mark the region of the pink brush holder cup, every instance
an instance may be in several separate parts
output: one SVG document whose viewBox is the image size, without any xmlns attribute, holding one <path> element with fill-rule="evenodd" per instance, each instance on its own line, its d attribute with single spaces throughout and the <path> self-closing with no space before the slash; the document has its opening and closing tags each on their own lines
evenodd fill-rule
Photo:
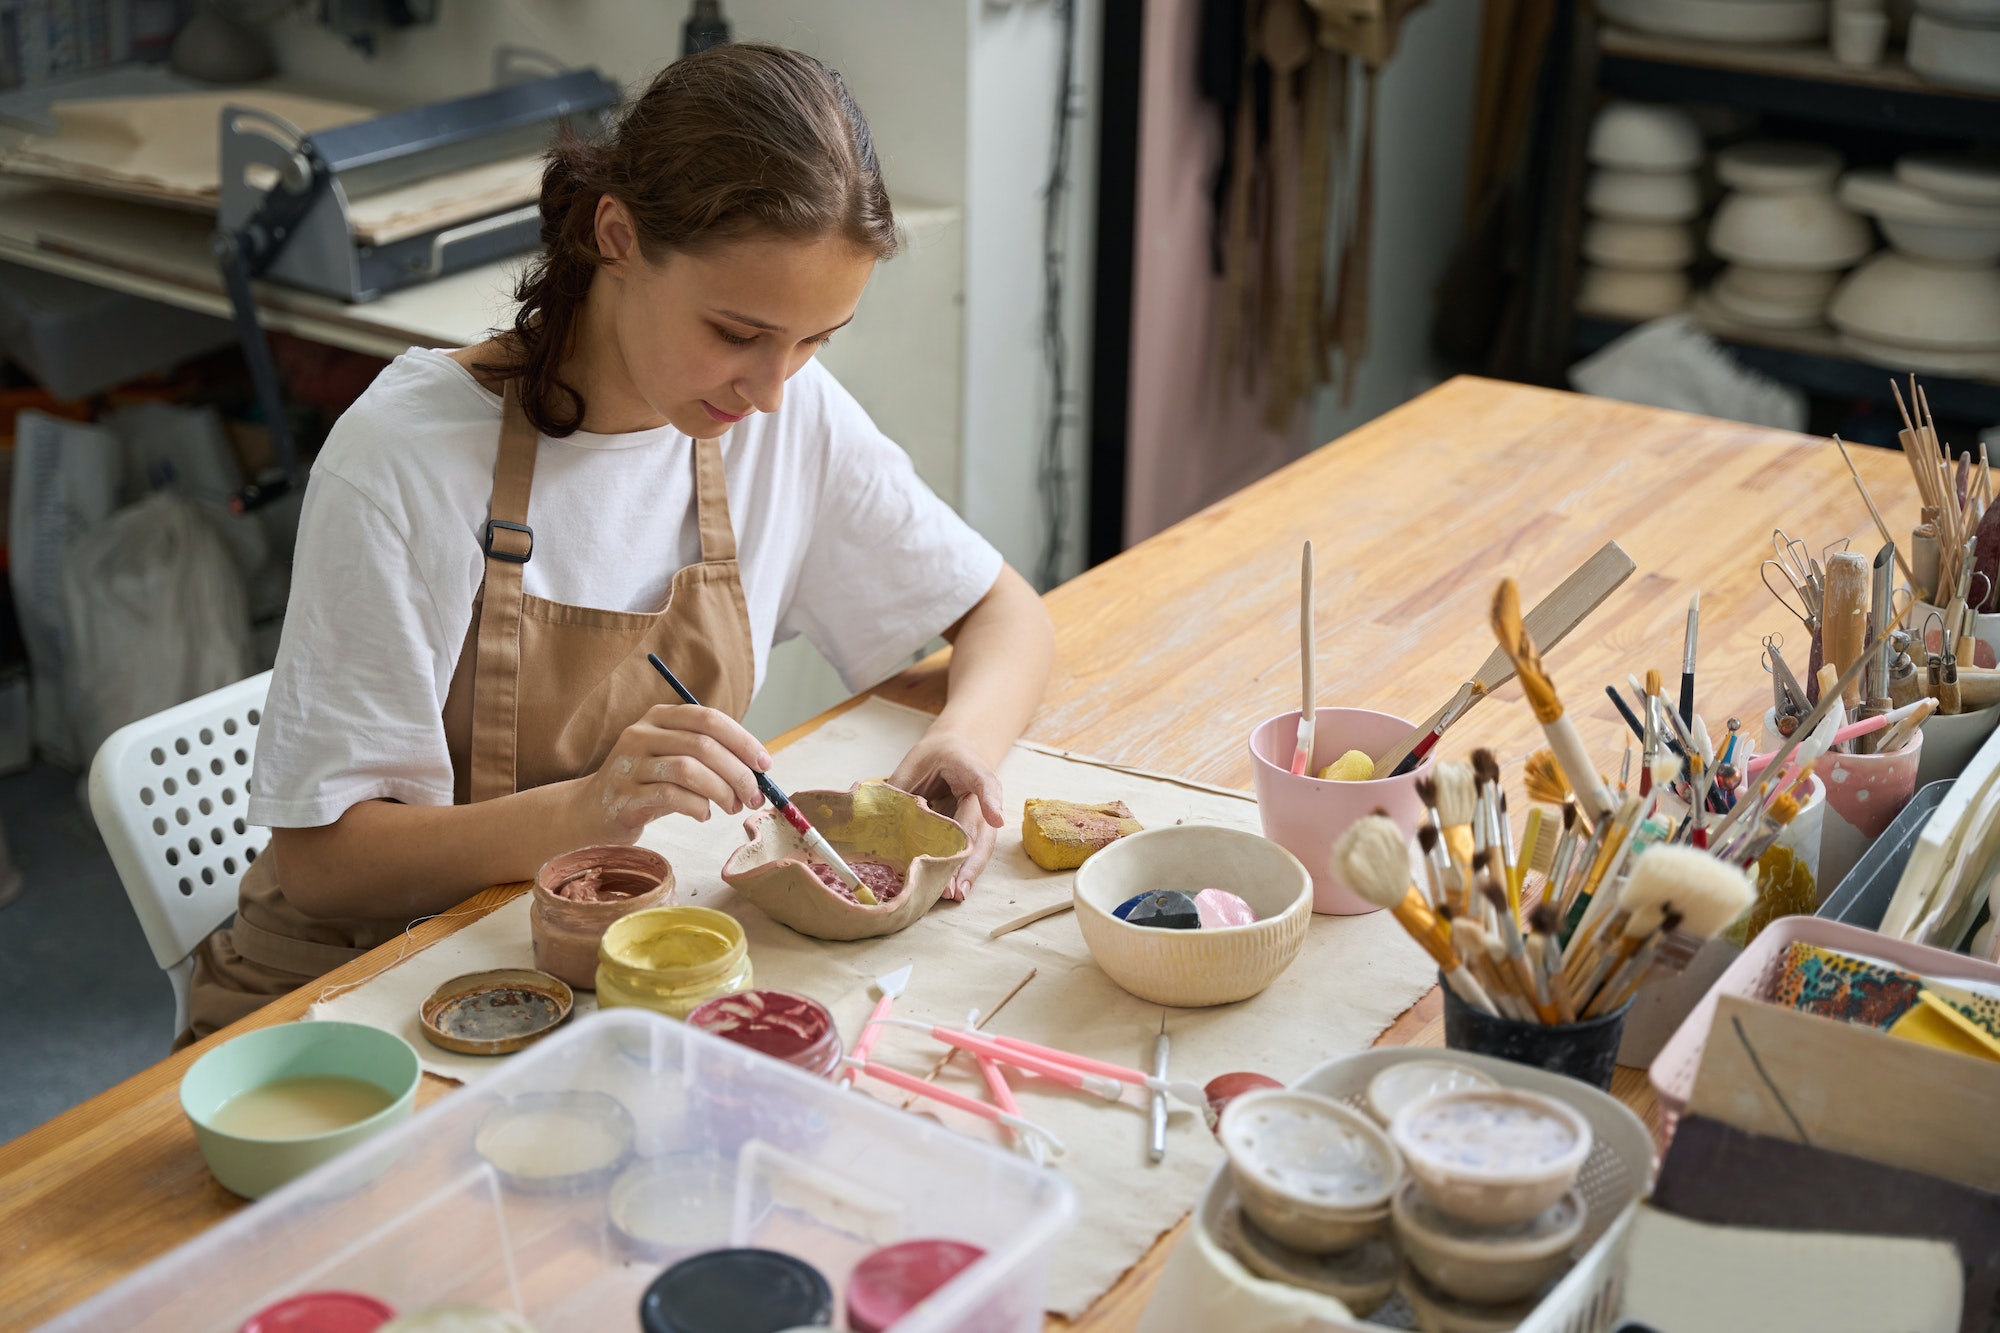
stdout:
<svg viewBox="0 0 2000 1333">
<path fill-rule="evenodd" d="M 1295 855 L 1313 878 L 1315 913 L 1358 916 L 1378 909 L 1347 887 L 1333 865 L 1332 847 L 1354 822 L 1381 807 L 1408 838 L 1423 820 L 1423 808 L 1414 788 L 1418 778 L 1431 772 L 1430 757 L 1405 776 L 1356 782 L 1329 781 L 1290 773 L 1300 713 L 1295 709 L 1269 719 L 1254 729 L 1249 740 L 1254 788 L 1264 835 Z M 1316 710 L 1314 743 L 1308 774 L 1318 772 L 1350 749 L 1375 757 L 1409 734 L 1414 724 L 1387 714 L 1361 709 L 1320 707 Z"/>
</svg>

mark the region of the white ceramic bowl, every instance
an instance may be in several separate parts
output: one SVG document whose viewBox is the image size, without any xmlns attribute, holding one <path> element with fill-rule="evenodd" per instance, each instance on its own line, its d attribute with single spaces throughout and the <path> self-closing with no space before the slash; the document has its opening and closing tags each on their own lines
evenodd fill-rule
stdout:
<svg viewBox="0 0 2000 1333">
<path fill-rule="evenodd" d="M 2000 207 L 2000 157 L 1967 153 L 1913 153 L 1902 156 L 1895 164 L 1894 173 L 1899 181 L 1944 201 L 1988 207 Z M 2000 14 L 2000 0 L 1990 0 L 1996 14 Z"/>
<path fill-rule="evenodd" d="M 1859 359 L 1893 370 L 1924 372 L 1949 376 L 1992 377 L 2000 376 L 2000 350 L 1958 350 L 1913 346 L 1872 338 L 1846 330 L 1839 330 L 1839 342 Z"/>
<path fill-rule="evenodd" d="M 1518 1089 L 1467 1089 L 1443 1093 L 1405 1106 L 1393 1120 L 1389 1130 L 1407 1169 L 1432 1204 L 1448 1215 L 1482 1226 L 1502 1227 L 1524 1223 L 1549 1208 L 1570 1189 L 1591 1149 L 1593 1137 L 1589 1122 L 1562 1100 Z"/>
<path fill-rule="evenodd" d="M 1592 219 L 1586 229 L 1582 246 L 1585 257 L 1598 265 L 1631 270 L 1674 270 L 1687 268 L 1695 256 L 1695 242 L 1692 228 L 1684 223 L 1662 222 L 1638 222 L 1607 219 Z"/>
<path fill-rule="evenodd" d="M 1539 1297 L 1505 1305 L 1485 1306 L 1457 1300 L 1438 1291 L 1418 1272 L 1406 1264 L 1398 1279 L 1398 1290 L 1409 1306 L 1419 1329 L 1426 1333 L 1511 1333 L 1534 1314 L 1540 1303 Z"/>
<path fill-rule="evenodd" d="M 1815 327 L 1823 322 L 1824 302 L 1779 301 L 1745 294 L 1731 287 L 1725 273 L 1697 302 L 1698 311 L 1706 303 L 1712 303 L 1713 310 L 1726 318 L 1761 327 L 1777 329 L 1802 329 Z"/>
<path fill-rule="evenodd" d="M 1816 42 L 1827 34 L 1829 21 L 1827 0 L 1609 0 L 1598 0 L 1598 9 L 1606 18 L 1642 31 L 1707 40 L 1758 43 Z"/>
<path fill-rule="evenodd" d="M 1912 69 L 1931 82 L 1983 91 L 2000 92 L 2000 27 L 1955 23 L 1920 11 L 1912 20 L 1908 34 L 1907 59 Z"/>
<path fill-rule="evenodd" d="M 1743 295 L 1769 301 L 1799 304 L 1811 303 L 1822 308 L 1838 284 L 1839 272 L 1832 270 L 1777 269 L 1751 265 L 1731 265 L 1721 276 L 1732 288 Z"/>
<path fill-rule="evenodd" d="M 1357 1245 L 1383 1229 L 1389 1215 L 1390 1201 L 1403 1179 L 1403 1165 L 1387 1134 L 1368 1118 L 1330 1097 L 1289 1089 L 1272 1089 L 1248 1093 L 1230 1102 L 1218 1130 L 1240 1201 L 1250 1221 L 1270 1238 L 1304 1254 L 1328 1254 Z"/>
<path fill-rule="evenodd" d="M 1399 1247 L 1412 1266 L 1444 1295 L 1479 1305 L 1510 1303 L 1532 1296 L 1570 1263 L 1570 1251 L 1582 1232 L 1588 1213 L 1582 1193 L 1573 1189 L 1530 1221 L 1511 1228 L 1480 1228 L 1450 1217 L 1433 1207 L 1412 1179 L 1399 1189 L 1392 1202 L 1392 1223 Z"/>
<path fill-rule="evenodd" d="M 1842 283 L 1829 305 L 1828 317 L 1839 329 L 1881 342 L 1956 351 L 2000 349 L 2000 268 L 1947 265 L 1887 251 L 1861 266 Z"/>
<path fill-rule="evenodd" d="M 1782 269 L 1841 269 L 1853 264 L 1874 249 L 1873 235 L 1866 219 L 1838 203 L 1830 191 L 1763 193 L 1737 191 L 1725 198 L 1712 220 L 1708 238 L 1710 247 L 1718 256 L 1733 262 Z"/>
<path fill-rule="evenodd" d="M 1256 834 L 1210 825 L 1173 825 L 1129 835 L 1096 853 L 1076 872 L 1073 894 L 1078 924 L 1095 961 L 1113 981 L 1142 1000 L 1177 1007 L 1199 1007 L 1240 1001 L 1261 992 L 1294 961 L 1303 945 L 1312 910 L 1312 882 L 1303 865 L 1286 849 Z M 1113 915 L 1114 909 L 1137 894 L 1159 890 L 1180 890 L 1191 894 L 1212 886 L 1238 894 L 1259 916 L 1255 924 L 1219 930 L 1173 930 L 1129 924 Z"/>
<path fill-rule="evenodd" d="M 1758 140 L 1728 146 L 1715 154 L 1716 173 L 1720 182 L 1737 189 L 1755 192 L 1782 192 L 1830 188 L 1842 169 L 1843 159 L 1837 151 L 1823 144 L 1782 140 Z"/>
<path fill-rule="evenodd" d="M 1677 172 L 1634 171 L 1603 167 L 1593 173 L 1586 190 L 1586 209 L 1592 216 L 1639 222 L 1688 222 L 1700 214 L 1702 202 L 1699 178 L 1693 171 Z"/>
<path fill-rule="evenodd" d="M 1874 216 L 1892 246 L 1916 257 L 1951 263 L 1985 264 L 2000 258 L 2000 205 L 1982 206 L 1944 200 L 1879 168 L 1854 171 L 1842 179 L 1838 194 L 1843 204 Z"/>
<path fill-rule="evenodd" d="M 1403 1106 L 1439 1093 L 1465 1088 L 1498 1086 L 1490 1077 L 1466 1063 L 1447 1059 L 1410 1060 L 1386 1067 L 1369 1082 L 1365 1098 L 1369 1111 L 1386 1128 Z"/>
<path fill-rule="evenodd" d="M 2000 0 L 1916 0 L 1915 9 L 1937 18 L 1978 27 L 2000 26 Z"/>
<path fill-rule="evenodd" d="M 1675 106 L 1613 101 L 1602 108 L 1594 119 L 1588 143 L 1588 159 L 1596 165 L 1634 171 L 1687 173 L 1699 165 L 1704 152 L 1701 137 L 1693 119 L 1683 110 Z"/>
<path fill-rule="evenodd" d="M 1635 270 L 1588 266 L 1583 274 L 1577 299 L 1577 308 L 1581 313 L 1625 320 L 1643 321 L 1675 313 L 1686 306 L 1689 292 L 1687 274 L 1679 270 Z"/>
</svg>

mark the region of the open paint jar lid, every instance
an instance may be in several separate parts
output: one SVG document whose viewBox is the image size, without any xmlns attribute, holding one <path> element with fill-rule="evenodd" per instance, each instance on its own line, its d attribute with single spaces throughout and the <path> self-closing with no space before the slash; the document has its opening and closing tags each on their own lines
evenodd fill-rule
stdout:
<svg viewBox="0 0 2000 1333">
<path fill-rule="evenodd" d="M 776 1251 L 757 1249 L 721 1249 L 690 1257 L 668 1269 L 647 1288 L 640 1305 L 640 1324 L 645 1333 L 778 1333 L 782 1330 L 830 1325 L 833 1311 L 831 1287 L 819 1271 L 803 1261 Z"/>
<path fill-rule="evenodd" d="M 572 1091 L 518 1094 L 492 1109 L 482 1120 L 475 1135 L 475 1149 L 513 1188 L 530 1193 L 571 1193 L 599 1188 L 621 1169 L 633 1147 L 637 1130 L 629 1113 L 620 1101 L 604 1093 Z"/>
<path fill-rule="evenodd" d="M 707 1001 L 688 1014 L 688 1024 L 821 1076 L 831 1076 L 839 1067 L 843 1051 L 840 1037 L 829 1010 L 809 997 L 773 990 L 752 990 Z"/>
<path fill-rule="evenodd" d="M 322 1291 L 304 1293 L 276 1303 L 255 1314 L 241 1326 L 240 1333 L 372 1333 L 394 1317 L 395 1311 L 383 1302 L 365 1294 L 345 1291 Z"/>
<path fill-rule="evenodd" d="M 438 1047 L 463 1054 L 486 1055 L 506 1054 L 523 1049 L 563 1024 L 573 1010 L 574 998 L 570 986 L 554 975 L 531 969 L 498 969 L 463 975 L 445 981 L 420 1006 L 420 1028 L 427 1040 Z"/>
<path fill-rule="evenodd" d="M 854 1333 L 883 1333 L 950 1280 L 985 1256 L 982 1248 L 949 1239 L 917 1239 L 873 1251 L 856 1266 L 846 1286 L 847 1322 Z"/>
</svg>

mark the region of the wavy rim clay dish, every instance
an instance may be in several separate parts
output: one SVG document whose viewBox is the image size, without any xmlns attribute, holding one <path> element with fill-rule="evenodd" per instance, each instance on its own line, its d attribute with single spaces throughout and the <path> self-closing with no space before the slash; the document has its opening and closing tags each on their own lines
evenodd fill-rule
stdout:
<svg viewBox="0 0 2000 1333">
<path fill-rule="evenodd" d="M 496 969 L 454 977 L 439 985 L 420 1005 L 420 1027 L 427 1041 L 443 1049 L 469 1055 L 501 1055 L 521 1050 L 560 1027 L 573 1011 L 574 997 L 570 985 L 549 973 L 528 969 Z"/>
<path fill-rule="evenodd" d="M 949 886 L 970 850 L 969 838 L 956 822 L 932 810 L 925 800 L 879 782 L 862 782 L 844 792 L 817 790 L 790 793 L 797 808 L 846 858 L 876 860 L 894 865 L 905 878 L 905 887 L 893 900 L 867 907 L 829 890 L 807 867 L 795 834 L 772 810 L 760 810 L 744 822 L 749 841 L 730 855 L 721 872 L 724 881 L 773 920 L 811 938 L 844 941 L 878 937 L 901 931 L 925 915 Z"/>
</svg>

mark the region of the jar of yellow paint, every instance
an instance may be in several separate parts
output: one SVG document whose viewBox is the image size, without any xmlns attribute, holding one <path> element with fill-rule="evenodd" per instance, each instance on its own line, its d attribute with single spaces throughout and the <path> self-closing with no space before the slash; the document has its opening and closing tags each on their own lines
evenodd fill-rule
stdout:
<svg viewBox="0 0 2000 1333">
<path fill-rule="evenodd" d="M 675 906 L 638 911 L 622 918 L 606 929 L 599 946 L 596 988 L 599 1007 L 641 1006 L 680 1020 L 705 1001 L 750 988 L 753 975 L 744 930 L 734 918 L 717 910 L 691 906 Z"/>
</svg>

